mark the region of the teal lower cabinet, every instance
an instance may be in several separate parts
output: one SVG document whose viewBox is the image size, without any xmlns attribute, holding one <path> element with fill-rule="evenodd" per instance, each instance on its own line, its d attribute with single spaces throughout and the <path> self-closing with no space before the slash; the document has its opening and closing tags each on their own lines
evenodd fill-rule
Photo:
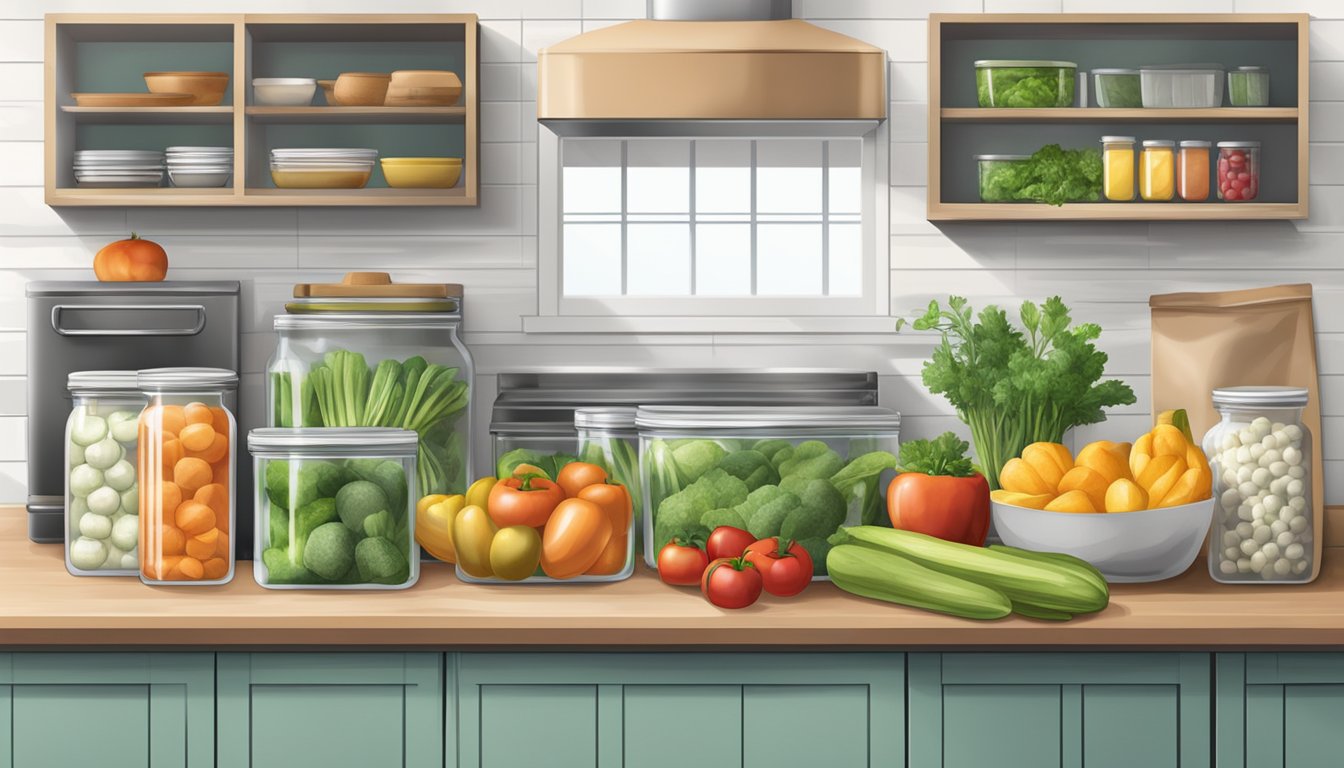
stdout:
<svg viewBox="0 0 1344 768">
<path fill-rule="evenodd" d="M 892 653 L 582 654 L 463 654 L 457 657 L 459 765 L 463 768 L 517 768 L 525 765 L 552 768 L 669 768 L 687 765 L 822 768 L 902 765 L 904 761 L 904 656 Z"/>
<path fill-rule="evenodd" d="M 102 768 L 165 768 L 171 766 L 213 766 L 215 697 L 213 653 L 0 653 L 0 735 L 0 767 L 15 768 L 34 766 L 98 766 Z"/>
<path fill-rule="evenodd" d="M 1056 766 L 1071 768 L 1203 768 L 1211 765 L 1211 660 L 1207 653 L 1062 653 L 1051 654 L 993 653 L 910 654 L 909 659 L 909 767 L 914 768 L 1044 768 Z"/>
<path fill-rule="evenodd" d="M 1344 653 L 1286 653 L 1218 654 L 1216 668 L 1217 709 L 1216 742 L 1218 768 L 1309 768 L 1344 765 Z"/>
<path fill-rule="evenodd" d="M 442 766 L 445 749 L 445 674 L 443 653 L 247 653 L 218 655 L 218 685 L 217 765 L 221 768 L 373 766 Z"/>
</svg>

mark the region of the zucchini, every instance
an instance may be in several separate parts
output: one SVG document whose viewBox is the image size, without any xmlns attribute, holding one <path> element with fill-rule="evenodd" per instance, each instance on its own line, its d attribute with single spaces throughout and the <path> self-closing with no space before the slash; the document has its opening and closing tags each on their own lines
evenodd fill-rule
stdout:
<svg viewBox="0 0 1344 768">
<path fill-rule="evenodd" d="M 1101 610 L 1108 603 L 1108 589 L 1099 587 L 1085 571 L 1077 566 L 1054 561 L 1029 559 L 984 548 L 950 542 L 913 532 L 868 526 L 846 528 L 848 535 L 859 544 L 902 556 L 932 570 L 985 585 L 1001 592 L 1012 601 L 1058 612 L 1083 613 Z"/>
<path fill-rule="evenodd" d="M 1027 604 L 1019 603 L 1014 602 L 1013 605 L 1014 612 L 1028 618 L 1051 621 L 1067 621 L 1072 618 L 1072 614 L 1065 612 L 1054 611 Z"/>
<path fill-rule="evenodd" d="M 843 544 L 832 548 L 826 559 L 826 565 L 832 582 L 842 590 L 865 597 L 972 619 L 998 619 L 1011 613 L 1012 606 L 1008 598 L 997 590 L 926 568 L 898 555 L 852 544 Z"/>
<path fill-rule="evenodd" d="M 989 545 L 989 549 L 1006 554 L 1032 560 L 1052 562 L 1071 567 L 1076 567 L 1080 576 L 1086 577 L 1100 590 L 1108 592 L 1108 585 L 1103 575 L 1096 568 L 1086 561 L 1071 555 L 1062 553 L 1026 550 L 999 544 Z"/>
</svg>

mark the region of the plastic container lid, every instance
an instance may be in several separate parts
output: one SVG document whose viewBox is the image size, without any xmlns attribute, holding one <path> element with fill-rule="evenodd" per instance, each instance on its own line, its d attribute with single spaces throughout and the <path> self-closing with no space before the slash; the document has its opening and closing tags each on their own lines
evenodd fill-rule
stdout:
<svg viewBox="0 0 1344 768">
<path fill-rule="evenodd" d="M 1076 62 L 1040 60 L 978 60 L 973 63 L 976 68 L 1014 67 L 1056 67 L 1077 69 Z"/>
<path fill-rule="evenodd" d="M 1302 387 L 1276 386 L 1239 386 L 1237 387 L 1215 388 L 1212 392 L 1212 401 L 1215 406 L 1300 407 L 1306 406 L 1309 401 L 1309 390 Z"/>
<path fill-rule="evenodd" d="M 737 430 L 748 429 L 813 430 L 834 428 L 853 429 L 898 430 L 900 425 L 900 414 L 893 410 L 877 407 L 813 407 L 650 406 L 637 408 L 636 422 L 638 429 Z"/>
<path fill-rule="evenodd" d="M 1257 141 L 1221 141 L 1216 144 L 1220 148 L 1258 148 L 1261 146 L 1261 142 Z"/>
<path fill-rule="evenodd" d="M 157 392 L 191 392 L 207 390 L 231 390 L 237 388 L 239 379 L 237 373 L 228 369 L 204 367 L 149 368 L 138 372 L 137 387 L 141 390 Z"/>
<path fill-rule="evenodd" d="M 624 431 L 634 431 L 636 427 L 636 407 L 602 407 L 600 408 L 579 408 L 574 411 L 574 425 L 576 429 L 590 429 Z"/>
<path fill-rule="evenodd" d="M 71 372 L 67 379 L 67 387 L 70 392 L 124 393 L 138 393 L 137 370 L 99 370 L 97 371 L 83 371 Z"/>
<path fill-rule="evenodd" d="M 1138 76 L 1141 70 L 1128 68 L 1097 68 L 1092 71 L 1094 75 L 1127 75 Z"/>
<path fill-rule="evenodd" d="M 1234 68 L 1234 71 L 1241 72 L 1268 72 L 1268 67 L 1261 65 L 1249 65 L 1245 66 L 1238 66 Z"/>
<path fill-rule="evenodd" d="M 1183 74 L 1200 73 L 1220 73 L 1224 71 L 1224 67 L 1220 64 L 1208 63 L 1197 63 L 1195 64 L 1179 64 L 1145 65 L 1140 66 L 1140 72 L 1158 72 Z"/>
<path fill-rule="evenodd" d="M 1144 140 L 1141 145 L 1145 148 L 1169 148 L 1175 146 L 1175 142 L 1171 140 Z"/>
<path fill-rule="evenodd" d="M 1204 140 L 1183 140 L 1178 143 L 1181 148 L 1207 148 L 1212 146 L 1212 142 Z"/>
<path fill-rule="evenodd" d="M 976 161 L 1021 161 L 1029 159 L 1031 155 L 1021 154 L 980 154 L 975 156 Z"/>
<path fill-rule="evenodd" d="M 1100 137 L 1100 143 L 1128 143 L 1132 144 L 1136 141 L 1136 137 L 1132 136 L 1121 136 L 1109 135 Z"/>
<path fill-rule="evenodd" d="M 412 430 L 378 427 L 339 427 L 307 428 L 255 428 L 248 433 L 248 448 L 253 455 L 267 457 L 287 456 L 293 453 L 306 453 L 339 456 L 409 457 L 416 454 L 419 436 Z"/>
</svg>

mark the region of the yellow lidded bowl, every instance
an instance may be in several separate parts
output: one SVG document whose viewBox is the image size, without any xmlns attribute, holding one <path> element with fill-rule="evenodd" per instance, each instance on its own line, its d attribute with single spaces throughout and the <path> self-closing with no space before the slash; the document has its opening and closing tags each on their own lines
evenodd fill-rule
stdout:
<svg viewBox="0 0 1344 768">
<path fill-rule="evenodd" d="M 389 187 L 400 188 L 452 188 L 459 182 L 463 167 L 461 158 L 447 157 L 394 157 L 380 159 L 385 180 Z"/>
</svg>

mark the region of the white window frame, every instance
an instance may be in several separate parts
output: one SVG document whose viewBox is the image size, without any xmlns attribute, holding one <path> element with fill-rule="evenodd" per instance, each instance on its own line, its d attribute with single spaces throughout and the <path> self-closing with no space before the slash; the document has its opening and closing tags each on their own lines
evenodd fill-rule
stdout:
<svg viewBox="0 0 1344 768">
<path fill-rule="evenodd" d="M 543 123 L 538 128 L 538 319 L 524 324 L 528 331 L 574 331 L 590 323 L 594 329 L 609 330 L 612 317 L 635 321 L 622 324 L 633 331 L 656 328 L 671 330 L 677 318 L 691 319 L 686 330 L 751 330 L 752 318 L 765 319 L 758 325 L 761 330 L 802 330 L 806 325 L 828 326 L 821 318 L 876 318 L 889 325 L 890 266 L 889 255 L 889 138 L 887 121 L 880 121 L 864 132 L 822 134 L 805 128 L 785 136 L 813 139 L 852 137 L 862 138 L 861 182 L 863 190 L 861 221 L 863 242 L 862 265 L 863 295 L 802 297 L 762 296 L 725 297 L 713 296 L 651 297 L 631 296 L 565 297 L 563 279 L 560 135 Z M 666 138 L 775 138 L 782 134 L 753 132 L 746 125 L 732 131 L 718 133 L 666 134 Z M 615 133 L 602 138 L 649 138 L 649 133 Z M 770 322 L 786 318 L 799 318 L 802 323 Z"/>
</svg>

